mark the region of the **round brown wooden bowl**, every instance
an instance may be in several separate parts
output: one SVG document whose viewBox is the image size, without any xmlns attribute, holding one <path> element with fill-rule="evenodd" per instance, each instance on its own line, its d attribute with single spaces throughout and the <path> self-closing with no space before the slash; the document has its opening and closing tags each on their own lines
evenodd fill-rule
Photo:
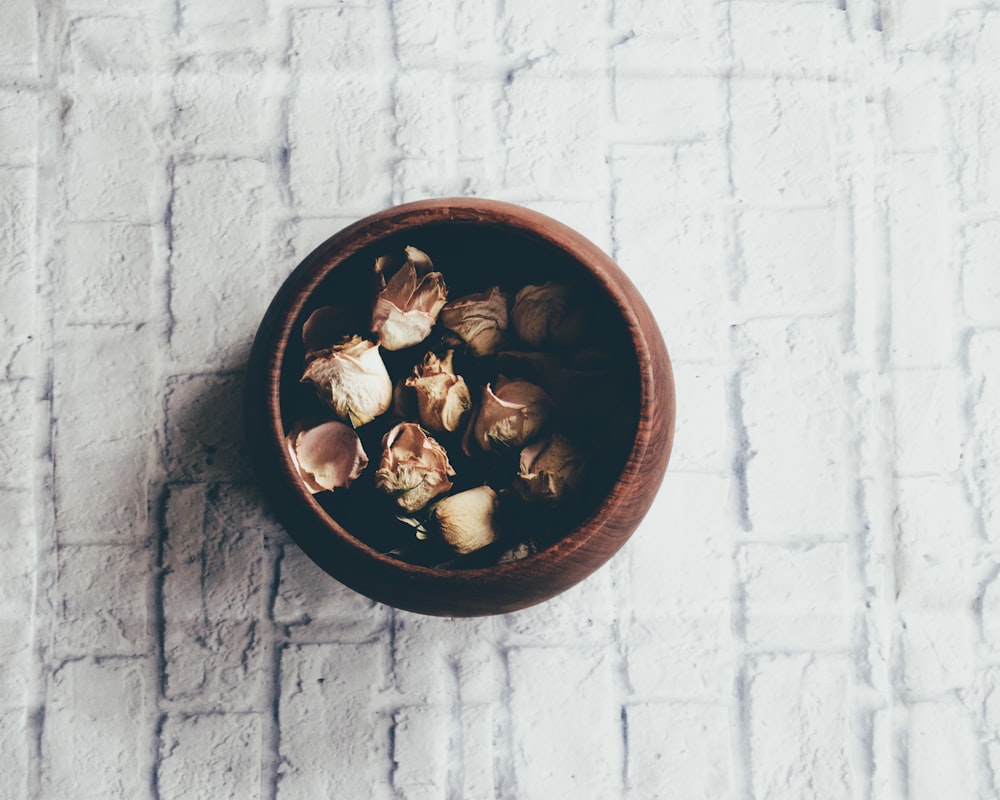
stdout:
<svg viewBox="0 0 1000 800">
<path fill-rule="evenodd" d="M 675 419 L 675 395 L 671 364 L 657 324 L 635 286 L 606 254 L 580 234 L 539 213 L 506 203 L 472 198 L 453 198 L 416 202 L 385 210 L 349 226 L 320 245 L 293 271 L 270 304 L 257 333 L 249 361 L 245 400 L 248 441 L 254 464 L 274 513 L 306 554 L 331 576 L 370 598 L 403 609 L 443 616 L 472 616 L 508 612 L 544 601 L 580 582 L 610 559 L 634 532 L 654 499 L 670 457 Z M 411 563 L 390 553 L 398 548 L 400 522 L 362 489 L 350 500 L 360 480 L 346 490 L 311 495 L 296 474 L 285 445 L 286 431 L 317 402 L 308 386 L 300 384 L 304 355 L 300 328 L 312 310 L 322 305 L 350 303 L 364 309 L 370 301 L 374 258 L 408 244 L 427 252 L 445 277 L 452 299 L 497 283 L 510 288 L 560 277 L 585 287 L 597 304 L 591 337 L 618 349 L 615 360 L 625 397 L 606 410 L 606 423 L 624 431 L 618 451 L 605 451 L 586 496 L 561 518 L 538 513 L 539 538 L 549 544 L 527 558 L 497 565 L 470 557 L 453 565 Z M 375 471 L 381 451 L 377 443 L 387 426 L 377 420 L 359 429 L 371 462 L 366 473 Z"/>
</svg>

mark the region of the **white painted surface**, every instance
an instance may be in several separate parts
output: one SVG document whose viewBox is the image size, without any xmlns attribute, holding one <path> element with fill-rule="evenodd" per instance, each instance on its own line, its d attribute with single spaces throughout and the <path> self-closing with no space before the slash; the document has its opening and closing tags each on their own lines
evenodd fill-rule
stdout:
<svg viewBox="0 0 1000 800">
<path fill-rule="evenodd" d="M 0 798 L 667 798 L 923 800 L 1000 794 L 1000 594 L 1000 7 L 992 0 L 724 0 L 555 2 L 210 0 L 6 0 L 0 30 L 0 356 Z M 316 244 L 351 221 L 397 202 L 456 193 L 519 201 L 572 224 L 610 252 L 648 297 L 675 361 L 680 409 L 673 465 L 653 510 L 626 550 L 588 581 L 550 603 L 507 617 L 461 621 L 425 618 L 375 605 L 322 575 L 260 509 L 239 432 L 240 375 L 259 316 L 282 279 Z"/>
</svg>

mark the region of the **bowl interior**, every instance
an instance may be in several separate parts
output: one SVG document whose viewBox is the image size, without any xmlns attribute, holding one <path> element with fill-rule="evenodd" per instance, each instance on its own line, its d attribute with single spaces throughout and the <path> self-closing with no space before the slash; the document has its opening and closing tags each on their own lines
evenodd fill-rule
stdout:
<svg viewBox="0 0 1000 800">
<path fill-rule="evenodd" d="M 346 305 L 359 310 L 359 325 L 367 324 L 376 289 L 372 268 L 377 257 L 411 245 L 425 251 L 445 278 L 451 300 L 498 285 L 513 297 L 522 286 L 564 279 L 580 289 L 582 300 L 591 308 L 585 341 L 576 349 L 558 354 L 562 361 L 571 364 L 571 389 L 588 408 L 585 415 L 556 415 L 554 426 L 584 444 L 593 443 L 587 486 L 578 503 L 558 510 L 513 504 L 503 528 L 517 532 L 500 543 L 459 559 L 416 539 L 414 528 L 399 519 L 393 505 L 374 486 L 373 476 L 380 457 L 382 436 L 400 419 L 390 412 L 357 430 L 371 464 L 349 489 L 321 493 L 313 498 L 335 524 L 331 531 L 362 550 L 403 558 L 401 566 L 413 564 L 440 572 L 443 579 L 460 571 L 489 569 L 499 556 L 519 540 L 532 541 L 540 552 L 562 540 L 594 513 L 621 473 L 635 438 L 638 418 L 640 370 L 624 313 L 597 274 L 571 254 L 532 230 L 480 220 L 474 222 L 453 220 L 424 223 L 396 230 L 343 258 L 335 249 L 322 254 L 315 270 L 323 277 L 305 299 L 291 327 L 280 364 L 280 410 L 282 427 L 287 432 L 296 422 L 329 418 L 331 413 L 310 385 L 301 383 L 305 354 L 301 336 L 302 324 L 315 309 L 327 305 Z M 468 459 L 461 450 L 461 432 L 434 435 L 446 449 L 456 471 L 453 493 L 488 482 L 498 490 L 508 485 L 517 469 L 517 453 Z M 510 354 L 478 358 L 456 351 L 456 371 L 465 377 L 475 400 L 482 386 L 500 374 L 532 380 L 536 365 Z M 429 339 L 417 346 L 396 352 L 381 351 L 394 383 L 408 375 L 435 341 L 440 325 Z M 600 369 L 592 369 L 587 359 L 599 361 Z M 512 350 L 526 349 L 512 341 Z"/>
</svg>

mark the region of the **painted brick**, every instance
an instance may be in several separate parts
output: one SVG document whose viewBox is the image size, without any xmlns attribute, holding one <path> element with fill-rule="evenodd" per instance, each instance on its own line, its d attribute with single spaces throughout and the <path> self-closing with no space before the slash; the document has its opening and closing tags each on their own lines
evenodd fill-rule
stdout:
<svg viewBox="0 0 1000 800">
<path fill-rule="evenodd" d="M 391 619 L 390 610 L 343 585 L 323 572 L 294 543 L 284 544 L 280 566 L 280 579 L 273 612 L 275 622 L 288 628 L 292 637 L 309 641 L 360 642 L 386 631 Z"/>
<path fill-rule="evenodd" d="M 148 89 L 143 80 L 93 75 L 71 95 L 69 108 L 65 116 L 64 135 L 66 147 L 65 188 L 69 220 L 111 219 L 145 222 L 150 220 L 150 175 L 163 171 L 163 167 L 152 163 L 155 152 L 152 133 L 152 112 Z"/>
<path fill-rule="evenodd" d="M 59 301 L 65 304 L 66 314 L 58 319 L 58 324 L 139 324 L 149 320 L 153 290 L 150 266 L 153 255 L 153 243 L 148 226 L 114 222 L 69 223 L 66 227 L 66 267 L 57 274 Z"/>
<path fill-rule="evenodd" d="M 54 443 L 55 464 L 56 526 L 61 543 L 144 541 L 150 533 L 146 530 L 150 441 L 157 427 L 156 404 L 147 381 L 148 374 L 134 370 L 135 363 L 152 359 L 153 335 L 149 329 L 109 328 L 76 328 L 54 352 L 54 384 L 56 396 L 53 403 L 56 437 Z"/>
<path fill-rule="evenodd" d="M 207 487 L 197 485 L 172 487 L 166 500 L 162 598 L 165 619 L 164 650 L 167 696 L 200 709 L 253 710 L 261 707 L 266 647 L 263 634 L 265 562 L 261 536 L 267 527 L 254 498 L 238 488 L 224 485 Z"/>
<path fill-rule="evenodd" d="M 997 51 L 1000 46 L 1000 13 L 995 9 L 983 8 L 959 10 L 953 14 L 953 23 L 956 36 L 954 56 L 955 66 L 964 69 L 976 69 L 984 77 L 995 76 L 1000 68 L 1000 56 Z"/>
<path fill-rule="evenodd" d="M 249 480 L 253 474 L 247 456 L 242 420 L 242 374 L 221 374 L 179 375 L 168 378 L 165 391 L 166 422 L 168 439 L 165 453 L 167 474 L 172 478 L 183 480 Z"/>
<path fill-rule="evenodd" d="M 148 538 L 149 464 L 148 440 L 135 437 L 73 445 L 71 436 L 64 442 L 61 438 L 56 441 L 57 464 L 55 472 L 56 526 L 59 541 L 63 544 L 142 542 Z"/>
<path fill-rule="evenodd" d="M 625 643 L 627 677 L 631 696 L 642 701 L 666 700 L 719 701 L 731 694 L 737 657 L 734 639 L 732 613 L 728 606 L 715 605 L 698 611 L 683 611 L 665 614 L 658 619 L 632 622 L 629 626 Z"/>
<path fill-rule="evenodd" d="M 0 620 L 0 709 L 25 707 L 29 700 L 29 693 L 33 684 L 33 670 L 34 666 L 32 648 L 33 632 L 23 619 L 10 619 L 6 613 Z"/>
<path fill-rule="evenodd" d="M 228 155 L 257 156 L 263 153 L 267 145 L 262 137 L 265 93 L 268 87 L 263 60 L 257 54 L 245 53 L 196 55 L 184 60 L 178 67 L 175 78 L 173 96 L 176 111 L 172 123 L 173 135 L 186 152 L 209 155 Z"/>
<path fill-rule="evenodd" d="M 0 70 L 13 75 L 33 75 L 37 73 L 37 49 L 38 33 L 36 3 L 32 0 L 13 0 L 5 5 L 5 23 L 0 34 Z"/>
<path fill-rule="evenodd" d="M 26 167 L 0 167 L 0 292 L 4 298 L 3 313 L 0 317 L 0 376 L 10 379 L 27 376 L 30 370 L 24 358 L 36 329 L 35 312 L 36 275 L 32 255 L 35 244 L 34 221 L 36 210 L 36 180 L 32 170 Z"/>
<path fill-rule="evenodd" d="M 697 363 L 674 363 L 673 367 L 677 396 L 684 399 L 678 404 L 674 444 L 670 464 L 671 471 L 696 470 L 726 472 L 731 465 L 730 444 L 730 431 L 718 422 L 727 416 L 729 387 L 723 370 L 711 364 Z"/>
<path fill-rule="evenodd" d="M 732 483 L 729 476 L 674 472 L 667 477 L 647 518 L 630 541 L 625 554 L 629 568 L 625 590 L 630 613 L 624 628 L 627 657 L 626 670 L 632 693 L 636 698 L 702 699 L 724 697 L 731 690 L 734 664 L 731 603 L 733 573 L 729 541 L 739 531 L 728 511 Z"/>
<path fill-rule="evenodd" d="M 851 687 L 849 662 L 846 658 L 805 655 L 777 655 L 755 659 L 751 664 L 749 674 L 750 744 L 752 796 L 755 800 L 779 796 L 806 796 L 824 800 L 853 796 L 852 773 L 850 766 L 850 731 L 851 717 L 848 704 Z"/>
<path fill-rule="evenodd" d="M 6 622 L 23 622 L 27 631 L 33 610 L 34 577 L 37 544 L 29 533 L 34 528 L 35 520 L 32 492 L 0 490 L 0 517 L 13 533 L 0 539 L 0 618 Z"/>
<path fill-rule="evenodd" d="M 502 787 L 495 764 L 498 742 L 497 706 L 493 704 L 463 704 L 460 713 L 460 734 L 462 765 L 462 779 L 460 796 L 468 798 L 495 797 L 500 793 Z"/>
<path fill-rule="evenodd" d="M 617 121 L 628 130 L 627 136 L 646 137 L 660 141 L 675 141 L 692 140 L 718 134 L 725 128 L 725 82 L 719 77 L 667 77 L 644 74 L 630 75 L 623 70 L 616 70 L 614 80 L 614 105 Z"/>
<path fill-rule="evenodd" d="M 505 99 L 509 112 L 504 130 L 507 158 L 503 176 L 504 183 L 510 188 L 524 193 L 524 197 L 583 196 L 604 195 L 607 191 L 607 170 L 602 137 L 606 123 L 592 99 L 601 86 L 593 81 L 557 79 L 544 75 L 544 70 L 532 69 L 517 71 L 507 85 Z"/>
<path fill-rule="evenodd" d="M 609 641 L 615 618 L 614 599 L 609 570 L 600 570 L 576 586 L 544 603 L 524 609 L 506 617 L 512 639 L 519 643 L 551 644 L 596 643 Z"/>
<path fill-rule="evenodd" d="M 940 36 L 947 18 L 948 6 L 931 0 L 888 0 L 882 7 L 881 15 L 886 41 L 892 48 L 901 50 L 925 47 Z"/>
<path fill-rule="evenodd" d="M 403 800 L 419 800 L 443 797 L 447 794 L 449 736 L 451 719 L 446 709 L 422 706 L 406 706 L 395 713 L 393 732 L 393 759 L 395 767 L 391 778 L 397 796 Z"/>
<path fill-rule="evenodd" d="M 27 724 L 27 714 L 25 708 L 6 710 L 0 710 L 0 749 L 4 754 L 4 797 L 10 800 L 29 800 L 28 779 L 30 769 L 29 742 L 30 733 Z"/>
<path fill-rule="evenodd" d="M 454 163 L 457 144 L 454 117 L 454 100 L 455 88 L 448 72 L 438 69 L 413 69 L 401 75 L 394 86 L 394 116 L 401 121 L 395 135 L 395 143 L 406 157 L 431 160 L 439 170 L 446 170 Z"/>
<path fill-rule="evenodd" d="M 618 205 L 616 216 L 624 223 L 631 219 L 633 224 L 641 225 L 642 221 L 671 207 L 683 207 L 714 206 L 728 191 L 725 145 L 721 140 L 711 139 L 705 141 L 662 145 L 615 145 L 612 154 L 613 175 Z M 621 237 L 632 241 L 643 237 Z"/>
<path fill-rule="evenodd" d="M 83 660 L 67 662 L 53 673 L 49 687 L 42 741 L 41 777 L 43 797 L 99 797 L 126 800 L 144 796 L 149 786 L 149 743 L 153 726 L 152 689 L 146 682 L 146 666 L 140 659 L 106 659 L 101 661 Z"/>
<path fill-rule="evenodd" d="M 26 378 L 13 381 L 0 381 L 0 426 L 4 431 L 4 446 L 0 451 L 0 489 L 26 489 L 32 485 L 32 475 L 26 467 L 34 458 L 33 424 L 35 409 L 34 403 L 36 390 L 33 382 Z"/>
<path fill-rule="evenodd" d="M 975 558 L 975 541 L 969 533 L 974 529 L 969 506 L 965 503 L 961 484 L 949 479 L 928 477 L 897 480 L 896 535 L 896 586 L 899 603 L 905 608 L 943 611 L 967 608 L 974 584 L 970 571 Z"/>
<path fill-rule="evenodd" d="M 392 652 L 397 689 L 410 701 L 431 705 L 447 705 L 457 691 L 459 683 L 458 665 L 464 643 L 487 637 L 500 626 L 494 618 L 474 619 L 454 619 L 427 617 L 407 612 L 397 612 L 395 619 L 394 634 L 392 638 Z"/>
<path fill-rule="evenodd" d="M 395 163 L 393 168 L 394 202 L 406 203 L 433 197 L 460 195 L 473 185 L 479 182 L 478 177 L 468 177 L 458 174 L 459 165 L 450 159 L 444 164 L 432 158 L 414 158 L 404 157 Z"/>
<path fill-rule="evenodd" d="M 697 163 L 712 159 L 713 146 L 697 144 L 668 148 L 640 147 L 616 150 L 613 166 L 615 181 L 614 226 L 615 258 L 632 278 L 657 318 L 673 358 L 680 360 L 709 360 L 721 354 L 727 322 L 727 302 L 730 294 L 726 271 L 726 237 L 720 212 L 696 207 L 701 202 L 710 202 L 724 191 L 724 173 L 709 169 L 698 178 Z"/>
<path fill-rule="evenodd" d="M 541 4 L 526 0 L 506 0 L 503 6 L 503 40 L 516 59 L 550 74 L 563 77 L 591 72 L 594 78 L 600 79 L 605 69 L 602 18 L 606 13 L 607 0 L 581 0 L 572 16 L 567 15 L 557 4 Z"/>
<path fill-rule="evenodd" d="M 895 439 L 896 451 L 894 461 L 897 474 L 947 474 L 957 469 L 962 461 L 964 432 L 962 405 L 961 376 L 957 368 L 934 369 L 895 370 L 892 374 L 893 392 L 893 415 L 896 433 Z"/>
<path fill-rule="evenodd" d="M 828 84 L 817 81 L 794 81 L 778 78 L 767 80 L 734 80 L 731 87 L 730 112 L 732 118 L 730 155 L 733 183 L 737 196 L 750 202 L 769 203 L 826 203 L 834 194 L 834 161 L 830 137 L 832 101 Z"/>
<path fill-rule="evenodd" d="M 738 331 L 737 344 L 749 361 L 740 378 L 743 422 L 749 442 L 749 459 L 746 470 L 749 517 L 755 536 L 819 536 L 842 535 L 848 527 L 848 512 L 853 494 L 848 446 L 850 427 L 841 357 L 842 347 L 839 328 L 834 318 L 802 320 L 772 319 L 748 322 Z M 796 397 L 794 405 L 775 403 L 778 396 Z M 783 489 L 792 484 L 798 488 L 792 494 Z"/>
<path fill-rule="evenodd" d="M 384 82 L 366 80 L 363 75 L 345 74 L 332 79 L 326 75 L 307 73 L 302 75 L 289 108 L 289 177 L 294 205 L 304 213 L 321 216 L 356 211 L 361 215 L 390 204 L 392 186 L 388 168 L 397 155 L 392 139 L 393 121 L 389 112 L 391 101 L 389 86 Z"/>
<path fill-rule="evenodd" d="M 307 797 L 369 797 L 375 800 L 386 800 L 392 796 L 389 780 L 390 729 L 391 715 L 379 709 L 379 693 L 383 690 L 387 664 L 386 648 L 379 643 L 288 646 L 282 653 L 279 714 L 283 732 L 280 745 L 281 764 L 277 789 L 278 800 Z"/>
<path fill-rule="evenodd" d="M 963 207 L 970 209 L 995 208 L 1000 202 L 1000 157 L 997 147 L 1000 143 L 1000 133 L 997 129 L 1000 118 L 1000 82 L 985 78 L 998 73 L 977 70 L 956 80 L 956 90 L 948 95 L 947 100 L 956 148 L 965 155 L 959 165 L 959 186 Z"/>
<path fill-rule="evenodd" d="M 458 14 L 457 3 L 452 0 L 397 0 L 390 4 L 395 40 L 395 48 L 405 75 L 410 69 L 431 66 L 443 60 L 442 55 L 446 52 L 455 52 L 456 38 L 452 22 Z M 488 20 L 489 15 L 480 3 L 481 19 Z M 496 43 L 491 41 L 492 50 L 496 48 Z"/>
<path fill-rule="evenodd" d="M 267 19 L 267 6 L 265 0 L 223 0 L 208 4 L 194 0 L 178 0 L 179 17 L 185 33 L 200 38 L 210 47 L 220 45 L 245 46 L 246 40 L 256 34 Z"/>
<path fill-rule="evenodd" d="M 481 174 L 492 188 L 499 184 L 499 166 L 505 158 L 505 149 L 500 137 L 498 111 L 502 104 L 503 88 L 500 80 L 480 79 L 475 78 L 464 80 L 460 78 L 456 81 L 456 89 L 452 99 L 454 111 L 453 123 L 456 129 L 456 154 L 459 160 L 459 174 Z"/>
<path fill-rule="evenodd" d="M 767 544 L 746 544 L 738 552 L 739 575 L 743 584 L 746 643 L 750 648 L 762 650 L 828 649 L 846 649 L 850 642 L 852 623 L 845 584 L 847 580 L 848 548 L 843 542 L 789 547 Z"/>
<path fill-rule="evenodd" d="M 626 768 L 626 798 L 669 797 L 682 786 L 685 799 L 700 800 L 729 796 L 732 787 L 728 709 L 724 707 L 704 704 L 653 703 L 624 707 L 628 753 Z"/>
<path fill-rule="evenodd" d="M 930 610 L 918 609 L 903 613 L 903 629 L 901 637 L 901 649 L 904 666 L 903 675 L 903 691 L 906 696 L 916 698 L 956 690 L 967 685 L 973 676 L 975 631 L 973 618 L 970 612 L 963 610 Z"/>
<path fill-rule="evenodd" d="M 624 757 L 622 738 L 614 734 L 621 726 L 621 708 L 613 702 L 613 665 L 611 653 L 590 648 L 512 648 L 508 656 L 513 732 L 516 797 L 576 798 L 585 795 L 600 797 L 620 796 Z M 606 732 L 601 737 L 568 735 L 568 731 L 597 731 Z M 546 753 L 545 761 L 539 761 L 538 753 Z"/>
<path fill-rule="evenodd" d="M 154 554 L 147 548 L 114 545 L 63 546 L 58 552 L 58 571 L 57 584 L 58 612 L 55 636 L 55 650 L 62 656 L 91 655 L 139 655 L 151 652 L 154 646 L 152 625 L 147 613 Z"/>
<path fill-rule="evenodd" d="M 1000 458 L 1000 417 L 994 412 L 1000 405 L 1000 333 L 991 331 L 974 334 L 969 341 L 968 356 L 972 387 L 970 397 L 972 412 L 974 451 L 973 471 L 978 495 L 976 504 L 979 518 L 984 534 L 992 543 L 1000 539 L 1000 482 L 997 465 Z"/>
<path fill-rule="evenodd" d="M 946 700 L 942 702 L 915 703 L 909 710 L 908 739 L 908 755 L 910 796 L 915 800 L 930 800 L 944 796 L 974 796 L 978 787 L 976 776 L 978 771 L 976 735 L 966 712 L 958 702 Z"/>
<path fill-rule="evenodd" d="M 455 633 L 465 638 L 466 632 L 471 635 L 454 655 L 458 695 L 464 705 L 483 706 L 499 701 L 501 697 L 501 683 L 504 667 L 496 643 L 498 626 L 491 623 L 474 623 L 475 627 L 465 625 Z"/>
<path fill-rule="evenodd" d="M 980 624 L 983 642 L 987 649 L 993 652 L 1000 652 L 1000 581 L 994 564 L 991 568 L 990 576 L 982 584 L 982 589 L 979 599 L 981 619 Z"/>
<path fill-rule="evenodd" d="M 895 157 L 891 162 L 889 204 L 889 243 L 892 283 L 891 314 L 891 359 L 897 366 L 932 366 L 943 365 L 953 360 L 955 349 L 955 326 L 953 304 L 940 302 L 942 298 L 956 296 L 958 272 L 950 258 L 948 233 L 944 223 L 946 210 L 940 163 L 933 155 L 915 154 Z"/>
<path fill-rule="evenodd" d="M 848 218 L 839 206 L 821 208 L 773 209 L 748 209 L 739 214 L 738 225 L 743 278 L 738 295 L 741 307 L 752 313 L 770 314 L 797 311 L 803 313 L 828 313 L 842 308 L 849 287 L 847 266 L 849 262 Z"/>
<path fill-rule="evenodd" d="M 724 70 L 728 54 L 728 9 L 714 4 L 652 4 L 638 0 L 616 0 L 612 5 L 612 24 L 622 37 L 621 43 L 611 48 L 616 67 L 639 71 L 646 70 L 651 66 L 672 74 L 707 74 Z"/>
<path fill-rule="evenodd" d="M 112 16 L 103 15 L 82 17 L 72 20 L 69 25 L 68 38 L 69 61 L 74 77 L 81 88 L 96 77 L 126 76 L 137 75 L 149 72 L 151 67 L 151 46 L 148 20 L 140 16 Z"/>
<path fill-rule="evenodd" d="M 86 328 L 75 330 L 55 347 L 54 386 L 60 398 L 53 404 L 56 423 L 62 427 L 59 438 L 69 447 L 80 449 L 91 443 L 135 437 L 143 439 L 143 446 L 154 427 L 153 400 L 148 395 L 145 374 L 132 369 L 134 364 L 150 358 L 153 347 L 152 336 L 148 330 L 111 328 Z M 94 397 L 103 398 L 98 428 L 93 401 Z M 107 380 L 110 374 L 116 380 Z M 90 424 L 96 429 L 87 429 Z"/>
<path fill-rule="evenodd" d="M 235 368 L 244 364 L 256 328 L 246 320 L 261 317 L 278 282 L 263 253 L 266 234 L 263 186 L 267 179 L 265 166 L 251 159 L 220 159 L 180 165 L 175 169 L 172 220 L 173 241 L 170 262 L 170 307 L 171 311 L 170 348 L 175 361 L 192 368 Z"/>
<path fill-rule="evenodd" d="M 639 620 L 653 620 L 687 611 L 693 613 L 727 604 L 730 598 L 732 578 L 730 543 L 738 529 L 727 507 L 733 486 L 729 476 L 675 472 L 666 477 L 647 519 L 629 542 L 627 554 L 632 566 L 627 591 L 633 616 Z"/>
<path fill-rule="evenodd" d="M 237 797 L 255 800 L 263 795 L 260 770 L 262 725 L 259 716 L 252 714 L 209 714 L 181 715 L 171 714 L 167 718 L 162 728 L 157 779 L 157 785 L 162 796 L 196 798 L 200 800 L 224 797 Z"/>
<path fill-rule="evenodd" d="M 1000 220 L 992 219 L 968 226 L 965 230 L 963 257 L 962 287 L 966 314 L 977 323 L 1000 324 L 1000 272 L 996 264 L 996 255 L 1000 248 Z"/>
<path fill-rule="evenodd" d="M 6 536 L 0 546 L 0 741 L 15 730 L 16 723 L 23 728 L 24 722 L 17 723 L 17 715 L 2 713 L 9 709 L 22 710 L 30 702 L 34 661 L 33 655 L 36 543 L 29 534 L 34 521 L 32 494 L 26 491 L 0 491 L 0 516 L 15 534 Z M 11 786 L 16 785 L 27 776 L 21 756 L 27 756 L 27 751 L 11 745 L 12 763 L 15 767 L 11 776 Z"/>
<path fill-rule="evenodd" d="M 928 80 L 896 82 L 887 89 L 885 97 L 886 118 L 893 151 L 897 153 L 933 151 L 942 145 L 946 121 L 941 88 Z"/>
<path fill-rule="evenodd" d="M 791 4 L 778 4 L 766 2 L 735 2 L 730 4 L 730 29 L 736 74 L 774 75 L 817 78 L 836 73 L 851 62 L 846 56 L 847 36 L 846 14 L 841 10 L 818 4 L 803 3 Z"/>
<path fill-rule="evenodd" d="M 39 96 L 36 92 L 23 88 L 2 88 L 0 92 L 0 164 L 16 166 L 36 163 L 38 154 Z"/>
<path fill-rule="evenodd" d="M 392 50 L 392 32 L 386 4 L 374 3 L 369 7 L 355 3 L 342 4 L 329 8 L 305 8 L 292 11 L 290 19 L 291 46 L 289 54 L 291 67 L 300 75 L 326 75 L 351 73 L 370 76 L 376 68 L 386 66 Z"/>
</svg>

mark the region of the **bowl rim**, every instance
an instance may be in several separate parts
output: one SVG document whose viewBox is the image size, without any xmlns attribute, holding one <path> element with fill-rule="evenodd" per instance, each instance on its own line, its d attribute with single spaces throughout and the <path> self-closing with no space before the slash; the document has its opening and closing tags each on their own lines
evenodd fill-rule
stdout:
<svg viewBox="0 0 1000 800">
<path fill-rule="evenodd" d="M 251 416 L 267 418 L 266 446 L 251 449 L 260 475 L 265 452 L 279 459 L 270 469 L 277 468 L 293 496 L 285 498 L 308 512 L 342 544 L 387 572 L 459 587 L 500 581 L 544 564 L 549 574 L 605 536 L 609 519 L 622 512 L 635 523 L 596 564 L 586 564 L 585 572 L 567 585 L 555 589 L 549 596 L 559 593 L 599 568 L 627 541 L 653 501 L 669 460 L 676 416 L 673 376 L 666 348 L 651 312 L 633 282 L 602 249 L 578 232 L 543 213 L 504 201 L 466 197 L 448 197 L 422 200 L 390 207 L 348 225 L 314 248 L 287 277 L 269 305 L 254 341 L 249 367 L 260 373 L 247 383 L 247 410 L 263 398 L 252 396 L 255 387 L 265 389 L 264 407 Z M 357 253 L 382 239 L 420 227 L 452 223 L 470 225 L 486 223 L 495 228 L 506 229 L 563 252 L 586 270 L 612 302 L 626 327 L 635 354 L 640 392 L 636 430 L 624 464 L 605 496 L 578 525 L 552 544 L 525 558 L 491 566 L 451 569 L 413 564 L 376 550 L 347 530 L 320 505 L 299 479 L 287 451 L 281 413 L 281 371 L 290 338 L 310 298 L 330 273 Z M 655 484 L 639 505 L 627 490 L 630 479 L 651 468 L 654 474 L 642 476 Z M 665 436 L 651 437 L 643 424 L 659 413 L 667 413 Z M 325 571 L 354 588 L 352 583 L 319 564 Z M 653 374 L 656 361 L 665 368 L 660 375 Z M 304 544 L 290 527 L 287 531 L 298 544 Z M 311 548 L 302 547 L 315 562 Z"/>
</svg>

